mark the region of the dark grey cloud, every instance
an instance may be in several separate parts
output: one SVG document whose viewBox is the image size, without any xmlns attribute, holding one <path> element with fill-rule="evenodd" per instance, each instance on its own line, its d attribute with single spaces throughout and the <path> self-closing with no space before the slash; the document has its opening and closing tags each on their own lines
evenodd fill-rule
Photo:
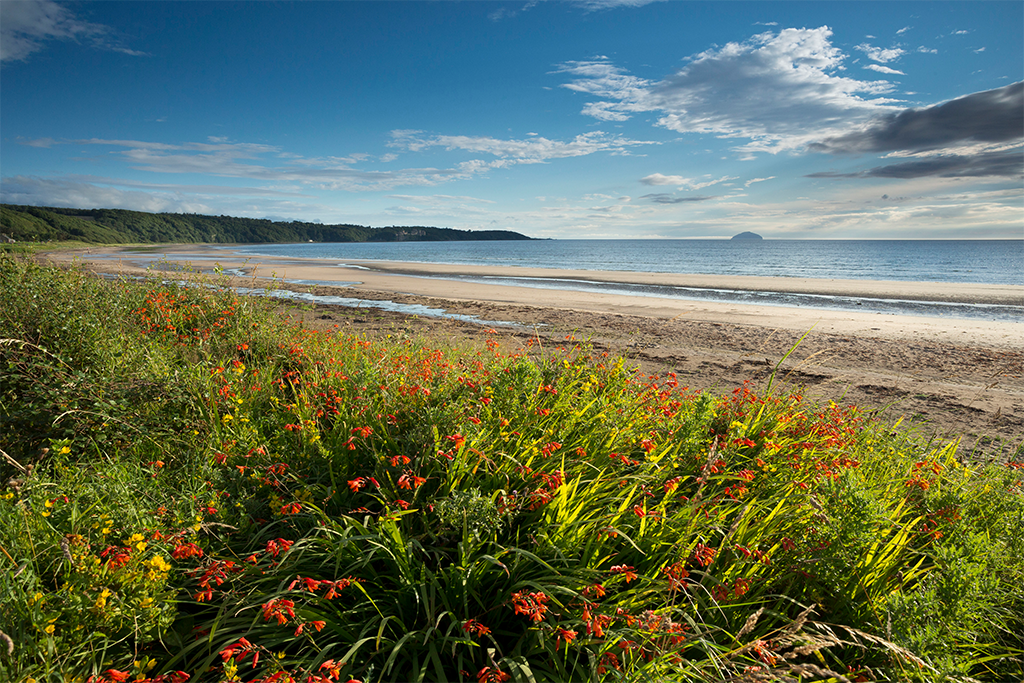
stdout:
<svg viewBox="0 0 1024 683">
<path fill-rule="evenodd" d="M 665 204 L 675 204 L 704 201 L 714 199 L 716 196 L 690 196 L 678 197 L 670 194 L 660 193 L 644 195 L 639 198 L 646 199 L 654 203 Z"/>
<path fill-rule="evenodd" d="M 879 116 L 863 130 L 825 139 L 807 146 L 810 151 L 838 154 L 902 151 L 927 151 L 969 143 L 1002 143 L 1024 138 L 1024 80 L 998 89 L 975 93 L 924 109 L 908 109 L 898 113 Z"/>
<path fill-rule="evenodd" d="M 863 171 L 851 173 L 825 172 L 814 173 L 806 176 L 812 178 L 891 178 L 908 179 L 932 176 L 945 177 L 974 177 L 997 176 L 1012 177 L 1024 174 L 1024 153 L 1019 149 L 1007 151 L 993 152 L 975 155 L 956 155 L 936 156 L 877 167 Z"/>
</svg>

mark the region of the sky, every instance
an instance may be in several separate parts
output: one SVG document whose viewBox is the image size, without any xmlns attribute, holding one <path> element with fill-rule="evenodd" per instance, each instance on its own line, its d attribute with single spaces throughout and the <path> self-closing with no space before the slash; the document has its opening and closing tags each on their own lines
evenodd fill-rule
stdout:
<svg viewBox="0 0 1024 683">
<path fill-rule="evenodd" d="M 0 201 L 11 204 L 223 215 L 374 226 L 423 225 L 473 230 L 504 229 L 540 238 L 709 238 L 753 231 L 769 239 L 1024 238 L 1024 2 L 684 2 L 637 0 L 406 2 L 73 2 L 2 0 L 0 12 Z"/>
</svg>

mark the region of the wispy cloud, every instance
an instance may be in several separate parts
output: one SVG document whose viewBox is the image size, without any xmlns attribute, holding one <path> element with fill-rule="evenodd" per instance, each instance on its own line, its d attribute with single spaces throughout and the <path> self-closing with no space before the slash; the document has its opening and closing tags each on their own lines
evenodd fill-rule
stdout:
<svg viewBox="0 0 1024 683">
<path fill-rule="evenodd" d="M 571 4 L 587 12 L 597 12 L 625 8 L 637 8 L 657 2 L 662 2 L 666 0 L 569 0 Z M 488 14 L 489 20 L 496 22 L 514 18 L 519 14 L 529 10 L 545 0 L 530 0 L 517 7 L 508 5 L 499 7 Z"/>
<path fill-rule="evenodd" d="M 127 190 L 120 187 L 80 181 L 65 178 L 55 179 L 19 175 L 4 178 L 0 190 L 0 199 L 6 203 L 24 205 L 78 208 L 121 208 L 151 212 L 186 212 L 209 213 L 214 204 L 183 197 L 179 191 L 155 192 L 151 190 Z"/>
<path fill-rule="evenodd" d="M 643 195 L 639 198 L 645 199 L 657 204 L 676 204 L 698 202 L 710 200 L 715 198 L 715 196 L 696 195 L 692 196 L 679 196 L 661 193 L 657 194 L 651 194 Z"/>
<path fill-rule="evenodd" d="M 862 43 L 855 48 L 864 53 L 870 59 L 877 62 L 886 63 L 895 60 L 904 55 L 906 51 L 899 47 L 887 48 L 874 47 L 866 43 Z"/>
<path fill-rule="evenodd" d="M 79 19 L 67 8 L 51 0 L 8 0 L 0 3 L 0 62 L 25 61 L 30 55 L 43 49 L 48 40 L 70 40 L 87 43 L 94 48 L 142 57 L 146 53 L 125 47 L 114 30 L 109 27 Z"/>
<path fill-rule="evenodd" d="M 656 2 L 662 2 L 666 0 L 573 0 L 573 4 L 584 8 L 589 11 L 597 11 L 624 8 L 634 8 L 639 7 Z"/>
<path fill-rule="evenodd" d="M 337 209 L 311 202 L 307 194 L 256 187 L 240 187 L 206 184 L 197 185 L 148 183 L 122 179 L 87 176 L 67 176 L 59 178 L 42 178 L 35 176 L 18 175 L 3 178 L 0 188 L 0 201 L 13 204 L 75 208 L 118 208 L 149 212 L 218 214 L 290 220 L 317 220 L 331 216 L 337 222 L 354 220 L 351 212 L 339 213 Z"/>
<path fill-rule="evenodd" d="M 823 27 L 815 29 L 789 29 L 757 35 L 742 43 L 733 43 L 692 56 L 686 66 L 658 82 L 639 78 L 606 61 L 567 62 L 557 70 L 575 77 L 563 87 L 600 98 L 585 105 L 582 113 L 602 120 L 623 121 L 640 112 L 661 112 L 657 125 L 682 133 L 708 133 L 728 138 L 745 138 L 750 140 L 741 150 L 774 152 L 799 148 L 812 139 L 812 132 L 839 131 L 851 124 L 894 109 L 895 100 L 884 97 L 895 87 L 887 81 L 864 81 L 837 75 L 846 56 L 830 42 L 831 29 Z"/>
<path fill-rule="evenodd" d="M 905 73 L 901 71 L 892 68 L 877 64 L 869 64 L 862 67 L 865 69 L 872 70 L 881 73 L 891 75 L 905 75 Z"/>
<path fill-rule="evenodd" d="M 1020 177 L 1024 172 L 1024 155 L 1019 147 L 1013 150 L 971 155 L 936 155 L 921 159 L 893 164 L 884 165 L 861 171 L 848 173 L 830 172 L 819 172 L 806 175 L 811 178 L 896 178 L 900 179 L 919 178 L 933 176 L 946 178 L 985 177 L 995 176 L 1010 177 Z"/>
<path fill-rule="evenodd" d="M 495 168 L 510 166 L 516 164 L 530 164 L 545 163 L 554 159 L 584 156 L 597 153 L 609 153 L 619 155 L 628 155 L 631 148 L 655 143 L 647 141 L 633 140 L 617 135 L 596 131 L 579 135 L 568 141 L 553 140 L 539 136 L 531 136 L 524 140 L 504 139 L 482 136 L 440 135 L 426 135 L 422 131 L 396 130 L 391 133 L 392 139 L 388 146 L 413 152 L 421 152 L 431 148 L 440 148 L 450 151 L 462 151 L 496 157 L 492 162 L 478 162 L 477 167 L 484 168 L 480 164 Z"/>
<path fill-rule="evenodd" d="M 400 187 L 430 186 L 456 179 L 465 179 L 480 171 L 470 166 L 458 166 L 451 168 L 407 168 L 385 171 L 360 169 L 355 166 L 362 160 L 370 159 L 369 155 L 310 158 L 284 152 L 280 148 L 270 145 L 229 141 L 223 138 L 209 138 L 207 142 L 166 143 L 135 140 L 99 139 L 52 141 L 46 138 L 47 144 L 68 144 L 122 148 L 117 154 L 134 170 L 155 173 L 188 174 L 247 179 L 256 181 L 299 183 L 311 189 L 353 191 L 390 191 Z"/>
<path fill-rule="evenodd" d="M 674 186 L 680 189 L 684 189 L 692 191 L 701 189 L 715 185 L 722 182 L 736 179 L 736 177 L 726 176 L 714 179 L 709 179 L 706 177 L 699 179 L 689 178 L 677 175 L 664 175 L 659 173 L 655 173 L 640 179 L 641 183 L 651 186 Z"/>
</svg>

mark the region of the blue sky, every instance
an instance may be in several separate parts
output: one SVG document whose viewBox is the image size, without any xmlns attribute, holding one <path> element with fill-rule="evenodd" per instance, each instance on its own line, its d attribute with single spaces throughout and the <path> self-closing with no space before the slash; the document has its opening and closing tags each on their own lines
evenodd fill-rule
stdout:
<svg viewBox="0 0 1024 683">
<path fill-rule="evenodd" d="M 510 229 L 541 238 L 726 237 L 747 230 L 778 238 L 1024 238 L 1024 2 L 649 2 L 638 0 L 559 2 L 36 2 L 5 0 L 0 5 L 0 201 L 17 204 L 216 214 L 368 225 L 429 225 L 471 229 Z"/>
</svg>

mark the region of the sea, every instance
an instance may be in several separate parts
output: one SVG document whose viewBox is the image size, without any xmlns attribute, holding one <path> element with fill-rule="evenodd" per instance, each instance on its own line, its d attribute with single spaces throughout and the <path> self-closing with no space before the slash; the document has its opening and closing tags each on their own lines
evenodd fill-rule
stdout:
<svg viewBox="0 0 1024 683">
<path fill-rule="evenodd" d="M 529 267 L 559 269 L 765 276 L 784 278 L 856 279 L 991 284 L 1024 286 L 1024 239 L 1020 240 L 552 240 L 436 242 L 267 244 L 224 247 L 241 254 L 338 260 L 339 265 L 351 261 L 399 261 L 423 263 Z M 1024 322 L 1024 292 L 1019 305 L 972 304 L 737 290 L 633 285 L 573 279 L 548 279 L 462 276 L 462 280 L 531 287 L 768 305 L 1017 322 Z"/>
</svg>

